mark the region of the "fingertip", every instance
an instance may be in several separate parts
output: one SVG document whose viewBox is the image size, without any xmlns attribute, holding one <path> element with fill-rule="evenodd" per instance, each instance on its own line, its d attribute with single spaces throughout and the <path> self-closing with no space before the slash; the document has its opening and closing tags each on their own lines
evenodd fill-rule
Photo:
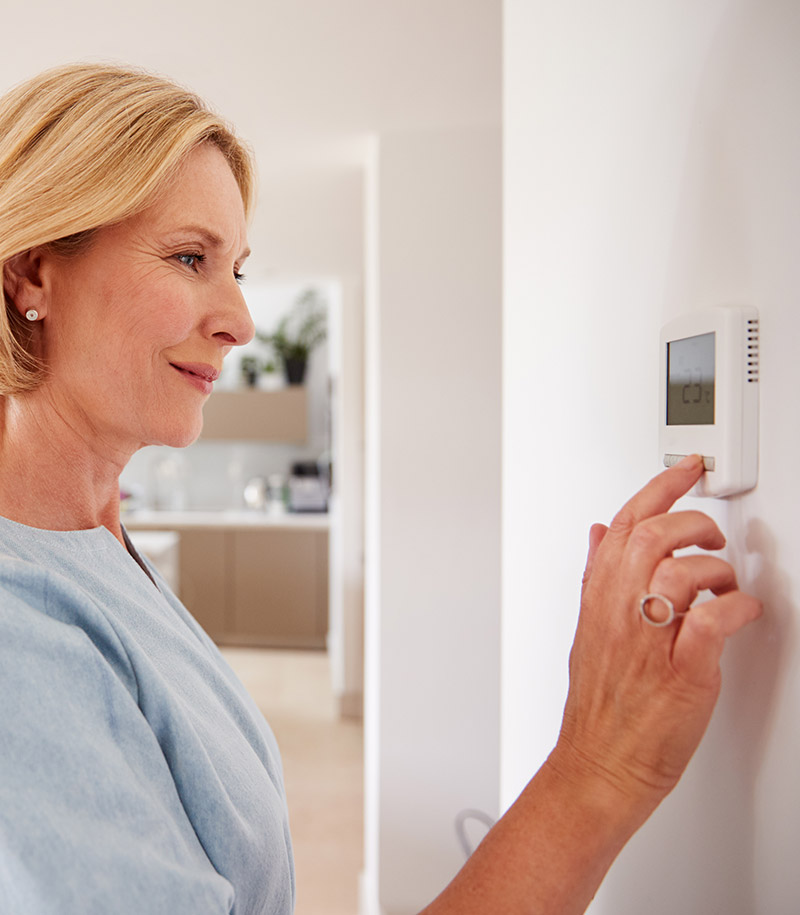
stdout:
<svg viewBox="0 0 800 915">
<path fill-rule="evenodd" d="M 585 585 L 591 573 L 594 557 L 600 544 L 608 531 L 608 527 L 600 523 L 596 523 L 591 525 L 589 533 L 589 545 L 587 559 L 583 579 Z"/>
<path fill-rule="evenodd" d="M 609 529 L 605 524 L 599 523 L 595 523 L 591 525 L 589 533 L 589 547 L 591 552 L 594 552 L 604 538 Z"/>
<path fill-rule="evenodd" d="M 752 614 L 751 621 L 754 621 L 762 617 L 764 613 L 764 604 L 762 600 L 751 595 L 752 605 Z"/>
<path fill-rule="evenodd" d="M 704 464 L 703 457 L 698 454 L 691 454 L 685 456 L 673 466 L 678 469 L 692 472 L 696 472 L 702 468 L 704 470 Z"/>
<path fill-rule="evenodd" d="M 697 454 L 692 454 L 686 456 L 654 477 L 627 502 L 616 514 L 611 525 L 612 532 L 628 536 L 635 526 L 641 521 L 652 516 L 668 512 L 678 499 L 688 493 L 700 478 L 705 469 L 702 456 Z"/>
</svg>

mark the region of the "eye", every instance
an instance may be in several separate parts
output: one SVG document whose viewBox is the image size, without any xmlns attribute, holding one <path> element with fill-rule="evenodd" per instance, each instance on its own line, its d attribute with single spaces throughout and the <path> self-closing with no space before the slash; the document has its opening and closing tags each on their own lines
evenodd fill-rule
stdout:
<svg viewBox="0 0 800 915">
<path fill-rule="evenodd" d="M 193 253 L 183 253 L 175 255 L 177 260 L 194 271 L 197 272 L 199 266 L 205 259 L 204 255 Z"/>
<path fill-rule="evenodd" d="M 245 281 L 246 277 L 244 274 L 234 270 L 234 277 L 237 283 L 241 284 Z"/>
</svg>

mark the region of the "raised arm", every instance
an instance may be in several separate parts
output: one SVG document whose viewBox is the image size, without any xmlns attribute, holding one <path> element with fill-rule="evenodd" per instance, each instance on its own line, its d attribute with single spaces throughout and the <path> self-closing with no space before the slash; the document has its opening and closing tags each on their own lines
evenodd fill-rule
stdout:
<svg viewBox="0 0 800 915">
<path fill-rule="evenodd" d="M 678 498 L 688 492 L 703 472 L 701 460 L 692 456 L 653 479 L 622 508 L 609 527 L 593 525 L 583 586 L 580 618 L 570 658 L 570 685 L 559 741 L 547 761 L 444 892 L 424 910 L 424 915 L 468 915 L 501 912 L 507 915 L 568 915 L 584 912 L 617 853 L 677 783 L 708 725 L 720 688 L 720 659 L 726 638 L 761 614 L 760 602 L 738 590 L 735 573 L 728 563 L 710 554 L 674 557 L 673 551 L 692 545 L 708 550 L 722 549 L 726 541 L 714 521 L 697 511 L 668 512 Z M 662 627 L 646 622 L 640 604 L 646 594 L 662 594 L 674 604 L 676 619 Z M 644 604 L 645 614 L 658 623 L 666 618 L 667 605 L 655 600 Z M 699 592 L 708 588 L 716 597 L 692 607 Z"/>
</svg>

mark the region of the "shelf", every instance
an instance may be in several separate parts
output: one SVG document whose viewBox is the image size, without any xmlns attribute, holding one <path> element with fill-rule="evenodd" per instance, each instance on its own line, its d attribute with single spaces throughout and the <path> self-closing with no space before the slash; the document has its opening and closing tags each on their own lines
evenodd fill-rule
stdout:
<svg viewBox="0 0 800 915">
<path fill-rule="evenodd" d="M 200 439 L 207 440 L 255 441 L 303 444 L 307 441 L 307 388 L 299 385 L 284 388 L 276 391 L 248 390 L 214 392 L 204 406 L 204 427 Z"/>
</svg>

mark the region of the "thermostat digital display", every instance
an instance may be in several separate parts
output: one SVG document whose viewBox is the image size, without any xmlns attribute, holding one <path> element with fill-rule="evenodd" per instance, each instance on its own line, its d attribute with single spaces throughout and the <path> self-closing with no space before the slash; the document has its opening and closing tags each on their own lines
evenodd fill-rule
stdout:
<svg viewBox="0 0 800 915">
<path fill-rule="evenodd" d="M 713 425 L 715 418 L 715 342 L 716 334 L 714 332 L 667 342 L 667 374 L 668 378 L 667 401 L 667 425 Z"/>
<path fill-rule="evenodd" d="M 660 451 L 663 463 L 669 467 L 687 454 L 696 453 L 703 455 L 706 472 L 693 490 L 693 495 L 728 496 L 749 490 L 756 485 L 758 470 L 759 323 L 757 310 L 753 307 L 726 306 L 686 315 L 666 324 L 661 333 Z"/>
</svg>

